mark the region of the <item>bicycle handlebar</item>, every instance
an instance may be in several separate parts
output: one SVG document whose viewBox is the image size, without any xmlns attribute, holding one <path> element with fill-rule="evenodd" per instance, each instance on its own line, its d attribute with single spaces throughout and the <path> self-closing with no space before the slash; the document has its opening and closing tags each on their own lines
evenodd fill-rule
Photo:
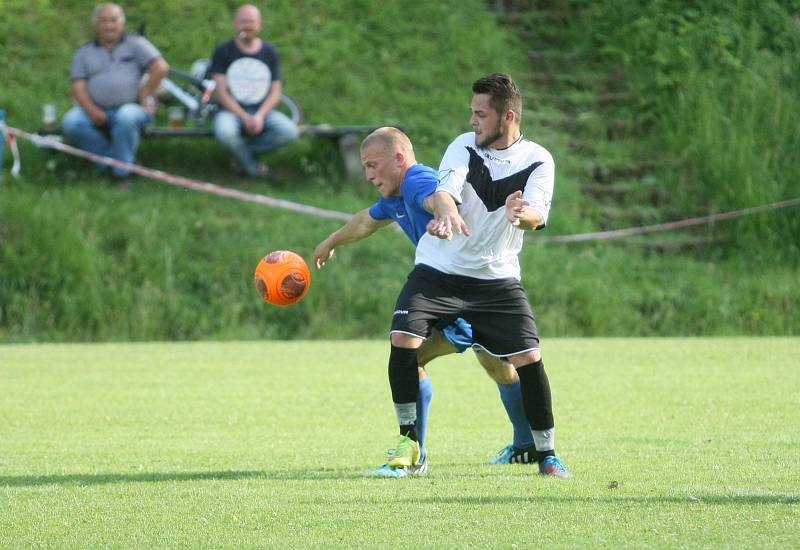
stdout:
<svg viewBox="0 0 800 550">
<path fill-rule="evenodd" d="M 203 88 L 206 86 L 204 79 L 200 79 L 191 74 L 187 72 L 176 69 L 169 67 L 169 74 L 180 77 L 187 80 L 191 82 L 198 87 Z"/>
</svg>

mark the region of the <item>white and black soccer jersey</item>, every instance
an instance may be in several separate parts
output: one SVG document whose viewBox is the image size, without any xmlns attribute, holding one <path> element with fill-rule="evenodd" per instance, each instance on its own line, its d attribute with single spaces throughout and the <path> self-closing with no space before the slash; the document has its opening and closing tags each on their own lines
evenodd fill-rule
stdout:
<svg viewBox="0 0 800 550">
<path fill-rule="evenodd" d="M 529 207 L 539 212 L 546 223 L 554 190 L 555 166 L 551 154 L 543 147 L 522 137 L 510 147 L 502 150 L 478 148 L 475 142 L 475 134 L 471 132 L 460 135 L 450 144 L 440 164 L 437 190 L 449 193 L 459 205 L 460 214 L 470 229 L 470 236 L 455 234 L 450 242 L 427 234 L 420 239 L 416 253 L 416 263 L 427 265 L 445 273 L 468 276 L 481 279 L 520 278 L 518 255 L 522 247 L 524 231 L 510 224 L 505 216 L 505 201 L 508 196 L 518 190 L 523 190 L 523 198 L 529 202 Z"/>
</svg>

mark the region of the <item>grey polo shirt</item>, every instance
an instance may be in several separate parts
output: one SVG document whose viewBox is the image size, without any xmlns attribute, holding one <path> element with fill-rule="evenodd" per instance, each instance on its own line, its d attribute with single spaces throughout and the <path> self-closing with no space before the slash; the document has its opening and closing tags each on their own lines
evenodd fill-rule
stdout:
<svg viewBox="0 0 800 550">
<path fill-rule="evenodd" d="M 162 55 L 145 37 L 124 34 L 120 42 L 110 50 L 102 46 L 95 40 L 85 44 L 76 51 L 71 68 L 71 80 L 86 80 L 88 93 L 92 100 L 102 108 L 115 108 L 127 103 L 137 103 L 142 75 L 153 61 Z"/>
</svg>

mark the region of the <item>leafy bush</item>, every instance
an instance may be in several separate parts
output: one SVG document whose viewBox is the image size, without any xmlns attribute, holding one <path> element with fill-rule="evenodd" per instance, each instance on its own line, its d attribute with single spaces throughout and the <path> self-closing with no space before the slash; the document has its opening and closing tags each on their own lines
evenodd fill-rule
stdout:
<svg viewBox="0 0 800 550">
<path fill-rule="evenodd" d="M 736 2 L 712 1 L 699 3 L 669 0 L 631 2 L 612 0 L 588 6 L 583 20 L 594 27 L 585 47 L 624 64 L 630 87 L 639 104 L 638 121 L 663 155 L 681 160 L 672 180 L 673 194 L 687 211 L 702 213 L 743 208 L 800 196 L 800 182 L 795 175 L 800 157 L 800 72 L 800 22 L 797 1 Z M 729 241 L 736 244 L 729 252 L 758 250 L 761 256 L 774 256 L 793 262 L 800 258 L 797 240 L 786 237 L 800 234 L 800 217 L 794 212 L 780 212 L 761 217 L 748 226 L 730 225 Z"/>
</svg>

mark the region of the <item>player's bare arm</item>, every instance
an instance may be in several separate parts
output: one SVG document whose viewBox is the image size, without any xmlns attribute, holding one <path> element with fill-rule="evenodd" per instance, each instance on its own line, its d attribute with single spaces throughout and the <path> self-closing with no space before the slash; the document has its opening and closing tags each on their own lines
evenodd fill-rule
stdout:
<svg viewBox="0 0 800 550">
<path fill-rule="evenodd" d="M 435 211 L 435 207 L 433 198 L 433 194 L 431 194 L 424 199 L 423 203 L 423 207 L 426 211 L 430 213 L 434 213 Z"/>
<path fill-rule="evenodd" d="M 505 213 L 506 217 L 511 224 L 523 230 L 535 230 L 543 225 L 544 220 L 541 214 L 537 211 L 528 207 L 530 203 L 526 200 L 522 198 L 522 191 L 516 191 L 508 196 L 505 203 Z"/>
<path fill-rule="evenodd" d="M 367 238 L 380 228 L 390 224 L 392 220 L 375 220 L 369 213 L 368 208 L 359 212 L 349 221 L 339 229 L 330 235 L 316 247 L 313 256 L 314 263 L 318 269 L 322 267 L 333 256 L 335 248 L 340 245 L 349 244 Z"/>
<path fill-rule="evenodd" d="M 451 240 L 454 233 L 469 235 L 469 228 L 459 213 L 457 205 L 454 199 L 449 193 L 440 191 L 432 194 L 434 209 L 434 219 L 429 222 L 426 229 L 428 233 L 441 239 Z"/>
</svg>

